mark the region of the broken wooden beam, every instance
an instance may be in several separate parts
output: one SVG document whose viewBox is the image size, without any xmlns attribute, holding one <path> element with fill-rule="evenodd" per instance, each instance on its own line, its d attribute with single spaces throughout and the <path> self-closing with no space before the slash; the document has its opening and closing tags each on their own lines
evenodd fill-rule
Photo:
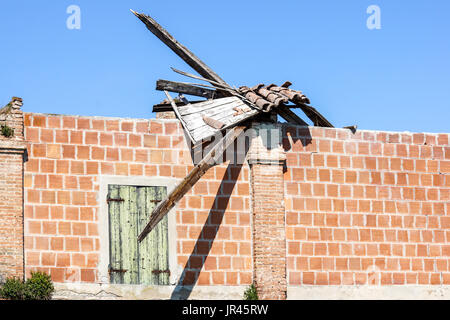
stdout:
<svg viewBox="0 0 450 320">
<path fill-rule="evenodd" d="M 301 103 L 296 103 L 296 104 L 305 114 L 314 124 L 316 126 L 323 127 L 327 127 L 334 128 L 334 126 L 322 115 L 314 108 L 311 106 Z"/>
<path fill-rule="evenodd" d="M 293 124 L 305 126 L 310 126 L 306 122 L 294 113 L 289 107 L 285 106 L 280 106 L 274 110 L 284 119 L 288 122 Z"/>
<path fill-rule="evenodd" d="M 166 198 L 158 204 L 151 214 L 150 220 L 138 237 L 138 241 L 141 242 L 161 220 L 192 187 L 206 172 L 210 168 L 216 164 L 216 162 L 222 155 L 225 151 L 245 129 L 245 127 L 235 127 L 229 130 L 228 132 L 211 150 L 193 169 L 173 190 Z"/>
<path fill-rule="evenodd" d="M 183 45 L 180 43 L 161 26 L 153 19 L 149 16 L 144 14 L 135 12 L 136 11 L 131 10 L 146 26 L 149 30 L 165 44 L 176 54 L 203 77 L 228 86 L 228 84 L 222 79 L 218 75 L 193 53 Z"/>
<path fill-rule="evenodd" d="M 344 129 L 348 129 L 354 134 L 356 133 L 357 129 L 357 125 L 353 125 L 351 126 L 346 126 L 342 128 Z"/>
<path fill-rule="evenodd" d="M 171 67 L 172 70 L 177 73 L 198 80 L 210 82 L 213 88 L 214 88 L 225 97 L 230 96 L 234 96 L 238 97 L 242 100 L 254 105 L 255 108 L 260 108 L 255 105 L 249 100 L 247 98 L 240 94 L 238 90 L 233 88 L 227 84 L 224 85 L 212 80 L 208 80 L 208 79 L 191 74 L 188 73 Z"/>
<path fill-rule="evenodd" d="M 167 98 L 170 102 L 172 106 L 172 110 L 173 110 L 176 116 L 179 120 L 184 128 L 185 126 L 186 128 L 186 124 L 184 121 L 181 117 L 177 106 L 174 100 L 170 95 L 168 91 L 164 91 L 165 94 Z M 191 132 L 187 132 L 188 135 L 191 140 L 193 139 L 191 134 L 189 133 Z"/>
<path fill-rule="evenodd" d="M 177 82 L 165 80 L 158 80 L 156 84 L 156 90 L 163 91 L 167 91 L 185 94 L 196 96 L 203 97 L 207 99 L 212 99 L 218 96 L 217 92 L 214 90 L 203 88 L 188 84 Z"/>
</svg>

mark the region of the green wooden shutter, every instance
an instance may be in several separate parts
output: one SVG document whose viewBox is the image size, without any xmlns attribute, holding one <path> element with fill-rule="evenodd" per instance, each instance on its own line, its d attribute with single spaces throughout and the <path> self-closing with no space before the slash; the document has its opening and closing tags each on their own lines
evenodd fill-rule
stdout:
<svg viewBox="0 0 450 320">
<path fill-rule="evenodd" d="M 141 244 L 137 242 L 137 237 L 146 224 L 153 209 L 166 195 L 166 187 L 153 187 L 131 186 L 109 185 L 108 192 L 109 223 L 110 237 L 110 282 L 120 284 L 132 284 L 165 285 L 169 284 L 168 243 L 168 220 L 167 215 Z"/>
</svg>

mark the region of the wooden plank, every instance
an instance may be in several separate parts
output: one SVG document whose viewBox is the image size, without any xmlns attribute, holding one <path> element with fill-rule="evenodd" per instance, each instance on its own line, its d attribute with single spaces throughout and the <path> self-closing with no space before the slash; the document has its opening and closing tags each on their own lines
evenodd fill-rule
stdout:
<svg viewBox="0 0 450 320">
<path fill-rule="evenodd" d="M 227 84 L 223 84 L 219 82 L 206 78 L 185 72 L 172 67 L 171 68 L 174 72 L 185 76 L 190 78 L 207 82 L 209 82 L 213 88 L 214 87 L 215 89 L 226 90 L 231 90 L 235 91 Z"/>
<path fill-rule="evenodd" d="M 222 130 L 233 126 L 256 115 L 261 111 L 253 109 L 247 112 L 235 116 L 236 110 L 233 108 L 249 107 L 237 97 L 228 97 L 219 99 L 211 100 L 195 105 L 190 105 L 178 108 L 183 126 L 187 132 L 188 131 L 192 141 L 195 144 L 202 140 L 210 137 L 216 134 L 219 130 L 213 128 L 204 122 L 203 116 L 206 116 L 218 121 L 222 122 L 226 125 Z"/>
<path fill-rule="evenodd" d="M 167 91 L 179 93 L 192 95 L 202 97 L 209 99 L 212 99 L 218 96 L 218 93 L 214 90 L 199 87 L 188 84 L 177 82 L 165 80 L 158 80 L 156 86 L 156 90 L 163 91 Z"/>
<path fill-rule="evenodd" d="M 158 255 L 164 255 L 167 253 L 158 251 L 157 239 L 156 239 L 160 231 L 159 226 L 153 230 L 145 240 L 139 243 L 140 259 L 140 274 L 141 284 L 150 285 L 158 284 L 158 278 L 151 271 L 158 267 Z M 156 187 L 141 187 L 139 190 L 140 215 L 139 220 L 139 230 L 141 230 L 146 224 L 150 216 L 150 214 L 156 205 L 154 201 L 157 197 L 156 192 Z"/>
<path fill-rule="evenodd" d="M 167 214 L 155 228 L 160 230 L 155 238 L 157 246 L 158 257 L 158 267 L 153 269 L 152 270 L 152 274 L 157 277 L 157 285 L 169 285 L 169 273 L 165 272 L 165 271 L 169 270 L 169 266 L 168 229 L 168 218 Z M 156 187 L 156 199 L 160 200 L 164 199 L 167 195 L 167 191 L 166 187 Z"/>
<path fill-rule="evenodd" d="M 133 191 L 131 187 L 127 186 L 119 186 L 119 198 L 124 200 L 119 202 L 120 214 L 121 235 L 122 263 L 122 269 L 127 271 L 123 273 L 123 280 L 125 284 L 138 284 L 137 248 L 137 242 L 132 240 L 134 235 L 135 235 L 137 227 L 136 223 L 137 215 L 135 204 L 133 200 Z"/>
<path fill-rule="evenodd" d="M 222 105 L 204 111 L 191 114 L 182 117 L 190 131 L 191 130 L 197 128 L 200 123 L 201 126 L 206 124 L 202 120 L 204 115 L 212 118 L 216 120 L 228 119 L 227 123 L 228 122 L 234 122 L 234 116 L 233 116 L 236 112 L 234 108 L 246 106 L 240 100 L 232 102 Z"/>
<path fill-rule="evenodd" d="M 204 113 L 196 115 L 196 117 L 186 120 L 188 129 L 191 133 L 195 133 L 199 129 L 204 127 L 207 128 L 211 128 L 213 132 L 218 133 L 223 127 L 219 130 L 213 128 L 203 121 L 203 116 L 206 116 L 218 121 L 222 122 L 227 126 L 236 122 L 239 116 L 234 116 L 235 111 L 231 108 L 214 114 L 210 114 Z"/>
<path fill-rule="evenodd" d="M 108 202 L 108 208 L 110 240 L 110 257 L 109 270 L 119 270 L 123 270 L 122 260 L 121 237 L 121 228 L 120 217 L 119 202 Z M 110 272 L 109 273 L 110 278 L 110 282 L 114 284 L 124 284 L 122 272 Z M 108 185 L 108 198 L 112 198 L 115 199 L 119 197 L 119 190 L 117 186 L 113 185 Z"/>
<path fill-rule="evenodd" d="M 215 89 L 226 96 L 235 96 L 240 98 L 241 100 L 253 105 L 254 108 L 262 110 L 262 108 L 261 108 L 248 99 L 237 90 L 238 89 L 233 88 L 227 84 L 224 85 L 214 81 L 191 74 L 176 69 L 171 67 L 171 69 L 175 72 L 198 80 L 209 81 Z"/>
<path fill-rule="evenodd" d="M 174 101 L 170 95 L 167 91 L 163 91 L 170 102 L 173 108 L 173 110 L 175 113 L 175 114 L 180 121 L 183 127 L 186 127 L 186 124 L 181 117 L 177 107 Z M 193 140 L 192 136 L 191 136 L 189 131 L 187 131 L 188 135 L 189 136 L 191 140 Z"/>
<path fill-rule="evenodd" d="M 223 153 L 245 129 L 244 127 L 235 127 L 226 134 L 224 138 L 219 141 L 211 150 L 193 169 L 173 190 L 152 212 L 150 220 L 142 231 L 138 238 L 138 242 L 144 240 L 147 235 L 176 204 L 192 187 L 206 172 L 210 168 L 214 165 L 217 160 Z"/>
<path fill-rule="evenodd" d="M 227 85 L 225 81 L 222 79 L 210 68 L 201 60 L 188 49 L 180 43 L 161 26 L 153 19 L 149 16 L 144 14 L 138 13 L 131 10 L 146 26 L 153 34 L 157 37 L 190 66 L 202 76 L 207 79 L 215 81 L 222 84 Z"/>
<path fill-rule="evenodd" d="M 172 106 L 169 101 L 169 103 L 162 103 L 154 105 L 153 106 L 152 112 L 168 112 L 173 111 L 173 107 Z M 185 106 L 185 103 L 181 101 L 176 101 L 175 103 L 177 107 L 184 106 Z M 204 100 L 198 100 L 194 101 L 190 101 L 190 104 L 193 105 L 204 102 Z"/>
<path fill-rule="evenodd" d="M 144 241 L 139 243 L 138 247 L 139 253 L 139 282 L 142 284 L 151 284 L 152 280 L 149 272 L 145 271 L 149 269 L 149 262 L 152 258 L 151 256 L 152 252 L 149 247 L 149 241 L 151 241 L 150 236 Z M 147 192 L 151 192 L 152 188 L 150 187 L 148 188 L 138 188 L 137 190 L 138 224 L 138 230 L 142 229 L 148 219 L 149 214 L 154 206 L 153 202 L 147 201 Z"/>
<path fill-rule="evenodd" d="M 144 241 L 147 241 L 148 245 L 148 259 L 146 267 L 146 272 L 147 276 L 151 281 L 152 284 L 158 284 L 159 280 L 158 276 L 151 271 L 159 269 L 158 249 L 158 245 L 157 243 L 161 229 L 160 226 L 163 221 L 157 226 L 157 227 L 153 229 L 149 235 Z M 157 187 L 152 187 L 147 190 L 147 194 L 146 203 L 152 203 L 152 209 L 156 208 L 156 203 L 152 201 L 157 199 Z M 146 223 L 151 216 L 152 210 L 146 212 L 147 218 Z"/>
<path fill-rule="evenodd" d="M 257 110 L 252 109 L 251 111 L 237 116 L 235 118 L 234 116 L 232 120 L 224 120 L 225 124 L 226 124 L 224 128 L 222 128 L 222 130 L 230 128 L 244 121 L 249 119 L 254 116 L 261 113 Z M 193 138 L 197 141 L 199 141 L 210 137 L 216 134 L 218 131 L 206 125 L 192 131 L 191 134 Z"/>
<path fill-rule="evenodd" d="M 216 108 L 222 106 L 232 103 L 236 103 L 238 100 L 241 104 L 242 103 L 238 98 L 234 97 L 229 97 L 225 98 L 221 98 L 212 100 L 203 101 L 205 102 L 195 104 L 195 105 L 191 104 L 183 106 L 178 107 L 178 112 L 179 110 L 180 115 L 185 116 L 192 114 L 194 114 L 208 110 L 212 108 Z"/>
<path fill-rule="evenodd" d="M 227 97 L 218 99 L 210 100 L 194 105 L 190 105 L 179 107 L 175 107 L 177 115 L 183 127 L 187 132 L 193 143 L 196 144 L 202 140 L 210 137 L 220 131 L 211 127 L 204 122 L 203 116 L 209 117 L 215 120 L 223 122 L 225 126 L 223 129 L 231 127 L 259 113 L 259 110 L 252 110 L 249 112 L 234 116 L 236 112 L 233 108 L 240 107 L 244 107 L 248 106 L 236 97 Z"/>
</svg>

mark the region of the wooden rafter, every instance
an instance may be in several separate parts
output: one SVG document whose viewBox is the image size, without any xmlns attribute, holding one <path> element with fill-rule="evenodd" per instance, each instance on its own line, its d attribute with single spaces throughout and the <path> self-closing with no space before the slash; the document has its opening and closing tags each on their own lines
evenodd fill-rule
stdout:
<svg viewBox="0 0 450 320">
<path fill-rule="evenodd" d="M 152 112 L 166 112 L 173 111 L 173 107 L 172 107 L 171 103 L 167 102 L 163 102 L 152 106 L 153 107 Z M 181 101 L 177 101 L 175 102 L 176 106 L 184 106 L 185 104 L 185 103 Z M 199 100 L 195 101 L 190 101 L 190 104 L 193 104 L 191 105 L 205 101 L 203 100 Z"/>
<path fill-rule="evenodd" d="M 218 96 L 217 92 L 214 90 L 203 88 L 196 86 L 188 84 L 177 82 L 165 80 L 158 80 L 156 86 L 156 90 L 163 91 L 167 91 L 186 94 L 191 95 L 202 97 L 209 99 L 217 98 Z"/>
<path fill-rule="evenodd" d="M 278 106 L 280 107 L 276 108 L 276 112 L 284 119 L 288 122 L 291 123 L 304 126 L 308 126 L 308 123 L 307 123 L 298 116 L 291 110 L 286 106 Z"/>
<path fill-rule="evenodd" d="M 323 127 L 327 127 L 334 128 L 334 126 L 321 114 L 314 108 L 311 106 L 301 103 L 296 103 L 296 104 L 305 114 L 314 124 L 316 126 Z"/>
</svg>

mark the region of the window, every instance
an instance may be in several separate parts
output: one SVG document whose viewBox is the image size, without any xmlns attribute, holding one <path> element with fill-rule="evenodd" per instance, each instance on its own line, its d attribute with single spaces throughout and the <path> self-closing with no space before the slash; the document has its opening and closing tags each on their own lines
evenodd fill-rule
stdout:
<svg viewBox="0 0 450 320">
<path fill-rule="evenodd" d="M 170 273 L 169 269 L 168 216 L 164 217 L 157 226 L 140 244 L 136 239 L 145 226 L 153 209 L 166 195 L 167 187 L 115 185 L 109 184 L 107 200 L 108 206 L 110 252 L 109 271 L 110 283 L 117 284 L 168 285 Z"/>
</svg>

